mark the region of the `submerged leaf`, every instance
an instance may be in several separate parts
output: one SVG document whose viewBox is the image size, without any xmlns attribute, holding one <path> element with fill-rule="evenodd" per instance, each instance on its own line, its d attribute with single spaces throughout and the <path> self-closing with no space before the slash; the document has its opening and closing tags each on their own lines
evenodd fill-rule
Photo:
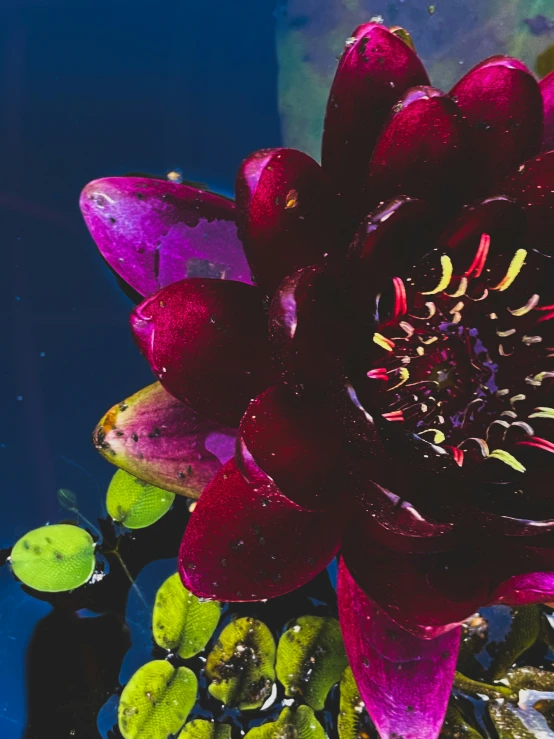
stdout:
<svg viewBox="0 0 554 739">
<path fill-rule="evenodd" d="M 246 735 L 245 739 L 282 739 L 292 737 L 295 739 L 326 739 L 326 735 L 324 729 L 316 718 L 312 709 L 307 706 L 299 706 L 296 710 L 285 708 L 276 721 L 263 724 L 250 730 Z"/>
<path fill-rule="evenodd" d="M 467 723 L 459 709 L 452 703 L 448 707 L 444 725 L 440 735 L 440 739 L 482 739 L 482 735 L 475 729 Z"/>
<path fill-rule="evenodd" d="M 210 682 L 209 691 L 213 697 L 232 707 L 238 706 L 241 710 L 260 708 L 271 694 L 272 688 L 275 678 L 275 642 L 271 633 L 267 626 L 261 622 L 250 617 L 235 619 L 223 629 L 217 642 L 207 659 L 205 673 Z"/>
<path fill-rule="evenodd" d="M 546 739 L 554 735 L 550 730 L 544 716 L 537 711 L 527 709 L 525 710 L 516 705 L 499 701 L 493 701 L 488 706 L 489 714 L 498 733 L 499 739 L 536 739 L 540 737 Z"/>
<path fill-rule="evenodd" d="M 203 650 L 216 629 L 221 613 L 221 604 L 216 601 L 201 601 L 183 586 L 179 574 L 175 573 L 162 584 L 157 593 L 153 611 L 152 628 L 154 640 L 158 646 L 176 653 L 183 659 L 188 659 Z"/>
<path fill-rule="evenodd" d="M 44 592 L 59 592 L 72 590 L 86 583 L 94 572 L 95 564 L 94 541 L 88 532 L 76 526 L 64 524 L 41 527 L 29 532 L 14 545 L 11 554 L 11 563 L 14 574 L 26 585 L 36 590 Z"/>
<path fill-rule="evenodd" d="M 364 709 L 364 704 L 354 678 L 351 667 L 347 667 L 344 672 L 340 681 L 340 704 L 337 725 L 339 739 L 359 739 L 361 719 Z"/>
<path fill-rule="evenodd" d="M 193 672 L 185 667 L 174 668 L 168 661 L 156 660 L 148 663 L 137 670 L 123 690 L 118 708 L 118 725 L 124 739 L 167 739 L 171 735 L 176 734 L 183 725 L 196 700 L 198 684 L 197 679 Z"/>
<path fill-rule="evenodd" d="M 299 694 L 316 711 L 323 710 L 327 695 L 332 686 L 337 683 L 348 664 L 338 620 L 329 617 L 305 616 L 297 619 L 291 627 L 284 632 L 279 641 L 277 652 L 276 674 L 278 678 L 284 686 L 287 697 L 294 697 Z"/>
<path fill-rule="evenodd" d="M 72 491 L 68 489 L 60 488 L 57 492 L 57 497 L 59 505 L 67 510 L 74 512 L 78 512 L 78 505 L 77 496 Z"/>
<path fill-rule="evenodd" d="M 530 690 L 548 692 L 552 692 L 554 700 L 554 673 L 545 671 L 535 667 L 525 666 L 508 671 L 506 675 L 506 680 L 513 690 Z"/>
<path fill-rule="evenodd" d="M 158 488 L 134 477 L 123 470 L 118 470 L 114 475 L 108 489 L 106 502 L 108 513 L 114 520 L 130 529 L 137 529 L 144 528 L 153 524 L 169 511 L 175 497 L 174 493 Z"/>
<path fill-rule="evenodd" d="M 202 719 L 196 719 L 185 725 L 177 739 L 231 739 L 231 726 L 228 724 L 215 722 Z"/>
<path fill-rule="evenodd" d="M 165 391 L 160 383 L 154 383 L 111 408 L 101 420 L 93 433 L 94 445 L 107 460 L 140 479 L 166 490 L 193 498 L 198 498 L 204 488 L 211 480 L 224 462 L 232 456 L 236 432 L 200 416 Z"/>
</svg>

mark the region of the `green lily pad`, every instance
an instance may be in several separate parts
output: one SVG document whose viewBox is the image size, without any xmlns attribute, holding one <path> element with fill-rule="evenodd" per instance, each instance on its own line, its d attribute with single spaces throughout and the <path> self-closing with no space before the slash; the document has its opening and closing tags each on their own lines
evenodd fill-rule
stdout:
<svg viewBox="0 0 554 739">
<path fill-rule="evenodd" d="M 458 708 L 452 703 L 449 704 L 444 724 L 440 735 L 440 739 L 483 739 L 482 735 L 467 722 Z"/>
<path fill-rule="evenodd" d="M 59 592 L 72 590 L 86 583 L 92 577 L 95 567 L 94 541 L 88 532 L 76 526 L 65 524 L 57 524 L 43 527 L 31 531 L 17 541 L 12 550 L 10 559 L 13 572 L 25 585 L 42 592 Z"/>
<path fill-rule="evenodd" d="M 217 627 L 221 612 L 221 604 L 216 601 L 201 601 L 183 586 L 179 574 L 175 573 L 163 583 L 157 592 L 153 612 L 152 627 L 154 640 L 160 647 L 176 653 L 183 659 L 188 659 L 203 650 Z"/>
<path fill-rule="evenodd" d="M 213 697 L 232 707 L 237 707 L 242 710 L 260 708 L 271 694 L 275 676 L 275 642 L 271 633 L 267 626 L 254 618 L 244 617 L 233 621 L 224 628 L 216 644 L 207 659 L 205 671 L 206 677 L 210 680 L 209 691 Z"/>
<path fill-rule="evenodd" d="M 175 494 L 152 485 L 136 478 L 123 470 L 119 470 L 114 474 L 108 489 L 106 503 L 108 512 L 112 519 L 130 529 L 137 529 L 144 528 L 153 524 L 169 511 L 174 500 Z"/>
<path fill-rule="evenodd" d="M 524 710 L 513 704 L 494 701 L 489 704 L 488 708 L 491 719 L 498 733 L 499 739 L 537 739 L 537 737 L 546 737 L 552 734 L 544 732 L 549 728 L 543 715 L 532 709 Z"/>
<path fill-rule="evenodd" d="M 231 739 L 231 726 L 228 724 L 214 722 L 202 719 L 196 719 L 185 725 L 177 739 Z"/>
<path fill-rule="evenodd" d="M 166 739 L 180 730 L 195 702 L 198 686 L 197 678 L 193 672 L 185 667 L 174 668 L 169 662 L 162 660 L 155 660 L 144 665 L 135 672 L 122 692 L 118 710 L 118 725 L 124 739 Z"/>
<path fill-rule="evenodd" d="M 326 735 L 322 726 L 316 718 L 312 709 L 307 706 L 300 706 L 295 710 L 286 707 L 281 713 L 276 721 L 266 723 L 254 728 L 247 732 L 245 739 L 287 739 L 292 737 L 295 739 L 326 739 Z"/>
<path fill-rule="evenodd" d="M 344 671 L 340 683 L 340 703 L 337 724 L 338 733 L 340 739 L 359 739 L 362 715 L 364 711 L 364 704 L 355 681 L 351 668 L 347 667 Z"/>
<path fill-rule="evenodd" d="M 336 619 L 328 617 L 306 616 L 296 619 L 293 625 L 283 633 L 278 643 L 276 670 L 277 676 L 285 688 L 287 697 L 302 696 L 308 705 L 317 711 L 322 710 L 331 687 L 339 681 L 348 663 L 339 624 Z"/>
</svg>

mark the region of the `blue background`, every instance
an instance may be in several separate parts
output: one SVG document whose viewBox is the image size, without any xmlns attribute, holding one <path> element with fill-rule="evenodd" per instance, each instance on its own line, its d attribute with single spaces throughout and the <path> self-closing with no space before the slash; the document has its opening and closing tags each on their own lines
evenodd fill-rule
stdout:
<svg viewBox="0 0 554 739">
<path fill-rule="evenodd" d="M 78 209 L 79 191 L 90 179 L 136 171 L 162 175 L 172 168 L 182 168 L 185 178 L 205 182 L 212 188 L 230 193 L 239 161 L 252 150 L 281 143 L 277 109 L 274 0 L 165 0 L 155 3 L 142 1 L 0 1 L 0 245 L 2 260 L 0 272 L 1 362 L 0 405 L 0 483 L 1 487 L 0 548 L 7 548 L 28 529 L 61 519 L 68 514 L 58 506 L 56 490 L 67 487 L 77 495 L 80 512 L 93 519 L 103 514 L 103 495 L 113 470 L 91 447 L 90 432 L 105 410 L 152 380 L 149 370 L 133 346 L 127 324 L 130 303 L 117 288 L 88 235 Z M 52 607 L 26 595 L 5 566 L 0 571 L 0 736 L 4 739 L 21 738 L 25 721 L 25 648 L 36 624 Z"/>
</svg>

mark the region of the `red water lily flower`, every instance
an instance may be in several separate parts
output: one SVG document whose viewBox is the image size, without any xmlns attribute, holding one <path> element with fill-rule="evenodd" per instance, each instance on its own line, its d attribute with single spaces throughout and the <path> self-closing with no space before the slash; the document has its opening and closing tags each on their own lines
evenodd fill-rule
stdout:
<svg viewBox="0 0 554 739">
<path fill-rule="evenodd" d="M 371 23 L 360 26 L 347 42 L 331 89 L 325 122 L 321 166 L 301 152 L 283 148 L 256 152 L 242 164 L 237 178 L 236 205 L 213 194 L 155 179 L 113 178 L 89 184 L 81 197 L 84 216 L 108 264 L 144 299 L 130 319 L 137 343 L 166 392 L 217 426 L 238 428 L 235 453 L 206 487 L 187 528 L 179 555 L 183 582 L 197 595 L 231 601 L 257 600 L 281 595 L 309 581 L 340 552 L 338 602 L 346 647 L 361 694 L 382 737 L 434 739 L 440 731 L 453 678 L 462 622 L 485 603 L 521 604 L 554 600 L 554 152 L 544 153 L 554 145 L 554 77 L 538 84 L 522 62 L 498 55 L 479 64 L 446 94 L 432 87 L 406 33 Z M 116 426 L 112 419 L 98 444 L 111 449 Z M 169 427 L 160 416 L 158 437 Z"/>
</svg>

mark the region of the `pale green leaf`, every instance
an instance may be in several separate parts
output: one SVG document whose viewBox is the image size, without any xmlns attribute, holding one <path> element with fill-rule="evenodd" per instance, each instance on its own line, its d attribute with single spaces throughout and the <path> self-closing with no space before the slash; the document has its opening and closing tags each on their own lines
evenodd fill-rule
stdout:
<svg viewBox="0 0 554 739">
<path fill-rule="evenodd" d="M 197 678 L 193 672 L 185 667 L 174 668 L 169 662 L 162 660 L 155 660 L 144 665 L 135 672 L 122 692 L 118 710 L 118 725 L 124 739 L 166 739 L 180 730 L 195 703 L 198 686 Z"/>
<path fill-rule="evenodd" d="M 273 722 L 269 722 L 252 729 L 246 734 L 245 739 L 326 739 L 326 735 L 322 726 L 316 718 L 312 709 L 307 706 L 300 706 L 295 710 L 288 708 L 284 709 L 277 720 Z"/>
<path fill-rule="evenodd" d="M 175 497 L 174 493 L 161 489 L 134 477 L 123 470 L 118 470 L 114 475 L 108 489 L 106 503 L 108 512 L 112 519 L 130 529 L 140 529 L 151 525 L 160 519 L 170 509 Z"/>
<path fill-rule="evenodd" d="M 183 586 L 179 574 L 175 573 L 162 584 L 157 593 L 153 612 L 152 627 L 154 640 L 161 647 L 177 654 L 184 659 L 190 658 L 203 650 L 217 627 L 221 612 L 221 604 L 216 601 L 201 601 Z"/>
<path fill-rule="evenodd" d="M 339 739 L 358 739 L 360 735 L 361 718 L 364 710 L 364 705 L 353 675 L 351 668 L 347 667 L 344 672 L 340 681 L 340 701 L 337 725 Z"/>
<path fill-rule="evenodd" d="M 29 532 L 14 545 L 10 559 L 13 572 L 25 585 L 43 592 L 59 592 L 72 590 L 86 583 L 94 573 L 95 563 L 94 542 L 89 533 L 83 529 L 76 526 L 65 524 L 57 524 L 39 528 Z"/>
<path fill-rule="evenodd" d="M 231 725 L 223 723 L 218 723 L 202 719 L 196 719 L 185 725 L 177 739 L 231 739 Z"/>
<path fill-rule="evenodd" d="M 260 708 L 271 694 L 272 688 L 275 678 L 275 642 L 271 633 L 265 624 L 251 617 L 235 619 L 223 629 L 217 642 L 207 659 L 205 675 L 211 682 L 208 689 L 215 699 L 222 701 L 227 706 L 238 707 L 242 710 Z"/>
</svg>

